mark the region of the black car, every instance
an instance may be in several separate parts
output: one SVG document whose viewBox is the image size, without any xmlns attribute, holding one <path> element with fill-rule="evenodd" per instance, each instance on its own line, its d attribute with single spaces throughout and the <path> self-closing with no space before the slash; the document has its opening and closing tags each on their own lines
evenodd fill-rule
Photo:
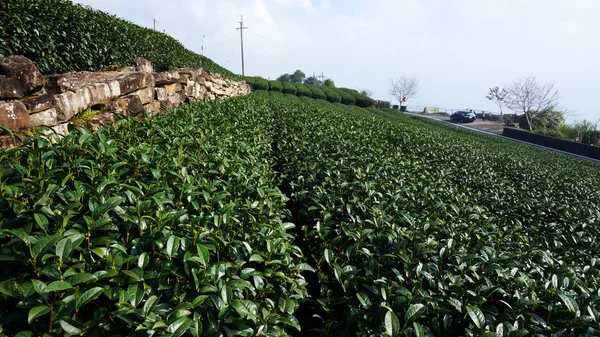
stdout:
<svg viewBox="0 0 600 337">
<path fill-rule="evenodd" d="M 451 121 L 454 121 L 463 123 L 467 123 L 472 122 L 476 120 L 476 116 L 474 112 L 466 111 L 457 111 L 450 116 Z"/>
</svg>

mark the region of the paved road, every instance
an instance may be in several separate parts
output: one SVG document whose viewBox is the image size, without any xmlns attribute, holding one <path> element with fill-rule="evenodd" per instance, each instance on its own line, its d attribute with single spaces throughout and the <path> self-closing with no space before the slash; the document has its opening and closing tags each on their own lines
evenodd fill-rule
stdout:
<svg viewBox="0 0 600 337">
<path fill-rule="evenodd" d="M 406 112 L 407 115 L 423 117 L 430 118 L 438 121 L 442 123 L 457 127 L 459 127 L 473 131 L 493 136 L 502 138 L 532 146 L 549 150 L 592 161 L 596 162 L 600 162 L 600 160 L 576 154 L 555 149 L 536 144 L 531 143 L 527 142 L 504 136 L 500 133 L 503 131 L 498 131 L 496 126 L 493 124 L 500 124 L 501 127 L 500 130 L 503 130 L 503 125 L 500 123 L 490 122 L 482 122 L 484 121 L 474 122 L 479 125 L 464 124 L 452 122 L 447 118 L 436 116 L 432 116 L 410 113 Z M 494 132 L 486 130 L 479 126 L 486 123 L 488 123 L 489 129 L 494 131 Z"/>
</svg>

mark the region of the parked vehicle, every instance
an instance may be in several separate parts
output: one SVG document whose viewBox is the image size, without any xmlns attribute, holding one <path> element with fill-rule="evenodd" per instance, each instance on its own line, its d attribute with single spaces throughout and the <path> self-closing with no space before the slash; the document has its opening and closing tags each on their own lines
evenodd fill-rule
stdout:
<svg viewBox="0 0 600 337">
<path fill-rule="evenodd" d="M 474 112 L 466 111 L 457 111 L 450 116 L 451 121 L 454 121 L 463 123 L 467 123 L 472 122 L 476 120 L 476 116 Z"/>
</svg>

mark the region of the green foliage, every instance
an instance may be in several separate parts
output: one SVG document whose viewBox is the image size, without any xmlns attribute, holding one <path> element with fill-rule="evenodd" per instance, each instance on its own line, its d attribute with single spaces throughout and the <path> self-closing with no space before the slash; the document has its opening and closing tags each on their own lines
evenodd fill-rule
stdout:
<svg viewBox="0 0 600 337">
<path fill-rule="evenodd" d="M 338 94 L 341 98 L 341 103 L 347 105 L 354 105 L 356 102 L 356 98 L 351 94 L 345 90 L 339 89 L 333 89 L 336 90 Z"/>
<path fill-rule="evenodd" d="M 269 81 L 261 77 L 257 76 L 253 77 L 244 77 L 244 79 L 248 85 L 249 84 L 252 88 L 254 90 L 263 90 L 267 91 L 271 88 L 270 87 Z"/>
<path fill-rule="evenodd" d="M 287 74 L 282 74 L 281 76 L 277 78 L 277 81 L 284 82 L 291 82 L 291 77 L 290 75 L 286 73 Z"/>
<path fill-rule="evenodd" d="M 323 86 L 322 88 L 321 86 L 322 91 L 326 94 L 327 98 L 327 101 L 333 103 L 340 103 L 341 101 L 341 96 L 340 96 L 335 88 L 332 88 L 327 86 Z"/>
<path fill-rule="evenodd" d="M 331 79 L 325 79 L 325 81 L 323 83 L 324 86 L 330 87 L 334 88 L 335 86 L 335 84 L 333 80 Z"/>
<path fill-rule="evenodd" d="M 251 100 L 237 99 L 190 105 L 153 119 L 122 121 L 95 134 L 71 127 L 71 134 L 53 144 L 42 136 L 25 140 L 22 147 L 9 150 L 0 149 L 0 316 L 0 334 L 10 336 L 47 334 L 51 336 L 76 335 L 96 336 L 109 335 L 133 336 L 150 334 L 174 336 L 264 335 L 281 336 L 299 326 L 293 314 L 305 294 L 305 282 L 300 273 L 308 269 L 288 230 L 294 226 L 284 221 L 290 212 L 285 209 L 286 198 L 277 187 L 270 156 L 273 132 L 270 128 L 274 113 L 257 94 Z"/>
<path fill-rule="evenodd" d="M 135 57 L 142 57 L 151 61 L 157 71 L 186 67 L 199 67 L 237 80 L 238 76 L 219 66 L 209 59 L 186 49 L 180 42 L 165 34 L 141 27 L 103 12 L 75 4 L 67 0 L 2 0 L 0 4 L 0 42 L 0 56 L 17 55 L 24 55 L 33 61 L 43 74 L 58 73 L 76 70 L 96 71 L 111 65 L 129 66 L 133 64 Z"/>
<path fill-rule="evenodd" d="M 283 87 L 282 91 L 284 94 L 295 95 L 297 94 L 297 87 L 295 83 L 287 82 L 282 82 L 282 87 Z"/>
<path fill-rule="evenodd" d="M 294 83 L 299 83 L 299 84 L 303 83 L 304 80 L 306 76 L 305 73 L 300 70 L 296 70 L 291 76 L 290 74 L 290 81 Z"/>
<path fill-rule="evenodd" d="M 312 77 L 309 77 L 304 80 L 304 84 L 309 85 L 313 85 L 315 86 L 322 85 L 322 82 L 315 77 L 311 76 Z"/>
<path fill-rule="evenodd" d="M 80 128 L 53 144 L 45 137 L 27 138 L 21 147 L 0 151 L 0 331 L 1 335 L 106 335 L 287 336 L 300 326 L 303 333 L 324 336 L 506 336 L 589 335 L 600 329 L 600 263 L 596 239 L 600 234 L 600 165 L 442 124 L 425 118 L 411 118 L 392 109 L 363 108 L 272 91 L 258 91 L 246 97 L 190 105 L 153 119 L 122 121 L 93 135 Z"/>
<path fill-rule="evenodd" d="M 315 99 L 327 100 L 327 96 L 325 93 L 321 88 L 322 87 L 314 86 L 308 86 L 308 87 L 311 92 L 311 97 Z"/>
<path fill-rule="evenodd" d="M 349 94 L 354 97 L 355 101 L 355 103 L 354 104 L 360 107 L 371 107 L 375 106 L 375 100 L 372 99 L 365 94 L 364 93 L 360 93 L 356 90 L 351 89 L 347 88 L 341 88 L 339 89 Z"/>
<path fill-rule="evenodd" d="M 282 92 L 283 88 L 283 86 L 281 82 L 277 81 L 269 81 L 269 90 L 271 91 Z"/>
<path fill-rule="evenodd" d="M 429 120 L 406 117 L 394 111 L 379 111 L 316 101 L 302 105 L 278 100 L 272 104 L 276 113 L 277 171 L 281 173 L 282 189 L 292 200 L 287 204 L 293 211 L 293 222 L 302 228 L 300 241 L 318 275 L 308 283 L 318 282 L 320 286 L 310 287 L 311 300 L 302 306 L 298 316 L 304 331 L 311 328 L 326 336 L 344 335 L 373 336 L 391 335 L 402 336 L 481 336 L 492 331 L 496 335 L 550 335 L 558 331 L 566 335 L 582 335 L 600 328 L 597 318 L 600 310 L 600 276 L 595 239 L 599 234 L 600 196 L 600 165 L 502 140 L 451 128 Z"/>
<path fill-rule="evenodd" d="M 296 86 L 297 90 L 296 95 L 302 97 L 300 96 L 304 96 L 311 97 L 312 93 L 308 85 L 297 83 Z"/>
</svg>

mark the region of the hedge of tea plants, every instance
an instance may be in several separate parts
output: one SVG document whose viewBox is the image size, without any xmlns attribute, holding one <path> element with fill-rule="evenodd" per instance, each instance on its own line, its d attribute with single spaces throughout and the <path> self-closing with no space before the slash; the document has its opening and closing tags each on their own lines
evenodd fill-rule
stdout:
<svg viewBox="0 0 600 337">
<path fill-rule="evenodd" d="M 12 55 L 24 55 L 33 61 L 43 74 L 73 71 L 96 71 L 111 65 L 125 66 L 132 65 L 135 57 L 143 57 L 152 62 L 156 71 L 168 70 L 177 67 L 200 67 L 223 76 L 238 79 L 236 75 L 205 57 L 188 50 L 177 40 L 163 33 L 139 26 L 109 14 L 65 0 L 2 0 L 0 4 L 0 57 Z"/>
<path fill-rule="evenodd" d="M 285 207 L 286 198 L 278 189 L 270 157 L 273 132 L 270 127 L 271 111 L 263 100 L 234 99 L 226 101 L 191 105 L 154 119 L 121 121 L 114 127 L 101 129 L 96 135 L 73 127 L 70 135 L 53 144 L 46 137 L 28 138 L 22 147 L 0 151 L 0 336 L 102 336 L 106 335 L 209 336 L 280 336 L 300 326 L 293 315 L 306 292 L 302 271 L 313 269 L 303 262 L 302 254 L 289 231 L 294 225 L 286 221 L 290 213 Z"/>
<path fill-rule="evenodd" d="M 26 139 L 23 146 L 0 153 L 0 335 L 39 335 L 276 336 L 595 336 L 600 329 L 600 246 L 596 241 L 600 231 L 600 165 L 422 119 L 409 118 L 392 109 L 365 108 L 273 91 L 257 91 L 249 96 L 223 101 L 194 104 L 154 119 L 122 121 L 93 135 L 79 128 L 55 144 L 42 137 Z"/>
<path fill-rule="evenodd" d="M 290 207 L 295 223 L 303 229 L 298 235 L 299 243 L 318 275 L 309 278 L 310 299 L 302 305 L 298 314 L 304 331 L 323 336 L 347 335 L 368 336 L 453 336 L 598 335 L 600 302 L 600 247 L 597 243 L 600 221 L 600 165 L 440 125 L 436 122 L 411 119 L 395 112 L 366 109 L 306 100 L 303 105 L 279 100 L 272 103 L 276 114 L 276 148 L 282 189 L 291 197 Z"/>
</svg>

